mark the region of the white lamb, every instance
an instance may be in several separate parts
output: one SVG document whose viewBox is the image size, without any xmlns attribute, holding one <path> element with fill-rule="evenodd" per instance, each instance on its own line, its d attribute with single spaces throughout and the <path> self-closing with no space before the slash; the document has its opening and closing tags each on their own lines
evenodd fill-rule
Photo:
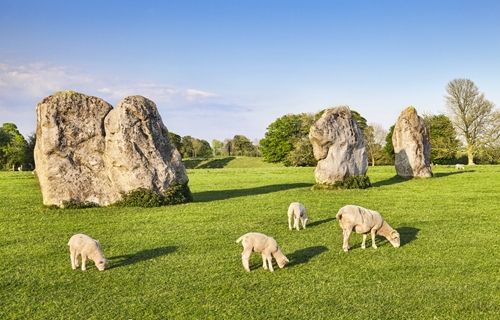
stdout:
<svg viewBox="0 0 500 320">
<path fill-rule="evenodd" d="M 242 263 L 246 271 L 250 273 L 249 262 L 249 258 L 252 252 L 258 252 L 262 254 L 263 264 L 263 269 L 269 269 L 272 273 L 274 270 L 272 264 L 272 258 L 274 257 L 279 267 L 283 268 L 288 261 L 289 261 L 279 248 L 276 241 L 273 238 L 260 233 L 247 233 L 236 240 L 237 244 L 242 241 L 243 248 L 242 257 Z M 266 260 L 268 265 L 266 265 Z"/>
<path fill-rule="evenodd" d="M 462 164 L 456 164 L 455 169 L 458 170 L 464 170 L 465 168 L 466 167 Z"/>
<path fill-rule="evenodd" d="M 108 260 L 104 258 L 99 242 L 86 235 L 82 234 L 76 234 L 69 239 L 68 245 L 70 248 L 70 256 L 72 268 L 74 270 L 79 266 L 78 261 L 78 256 L 81 255 L 82 257 L 82 265 L 81 269 L 86 271 L 86 261 L 87 257 L 95 262 L 96 267 L 102 272 L 108 264 Z"/>
<path fill-rule="evenodd" d="M 304 206 L 300 203 L 298 202 L 294 202 L 292 203 L 291 203 L 288 209 L 288 219 L 289 229 L 291 230 L 295 227 L 298 231 L 300 230 L 299 225 L 299 220 L 302 224 L 302 226 L 305 230 L 307 222 L 311 220 L 306 216 L 306 210 Z M 293 216 L 294 220 L 293 228 L 291 222 Z"/>
<path fill-rule="evenodd" d="M 348 242 L 351 231 L 355 231 L 357 233 L 363 234 L 363 241 L 361 246 L 364 250 L 367 234 L 371 232 L 372 243 L 372 247 L 376 249 L 377 247 L 375 241 L 375 235 L 380 235 L 386 237 L 394 247 L 398 248 L 400 245 L 400 234 L 386 222 L 378 212 L 361 207 L 352 205 L 348 205 L 341 208 L 336 215 L 336 217 L 343 231 L 343 249 L 346 253 L 350 247 Z"/>
</svg>

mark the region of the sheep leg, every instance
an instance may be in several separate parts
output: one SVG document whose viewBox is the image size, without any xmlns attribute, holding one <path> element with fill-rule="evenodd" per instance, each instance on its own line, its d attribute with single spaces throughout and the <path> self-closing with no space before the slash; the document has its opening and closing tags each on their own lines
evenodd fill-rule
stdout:
<svg viewBox="0 0 500 320">
<path fill-rule="evenodd" d="M 294 222 L 294 226 L 297 230 L 298 231 L 300 230 L 299 225 L 299 219 L 300 218 L 296 217 Z"/>
<path fill-rule="evenodd" d="M 362 249 L 365 249 L 366 247 L 366 242 L 367 234 L 363 234 L 363 238 L 361 246 Z"/>
<path fill-rule="evenodd" d="M 350 235 L 351 231 L 349 230 L 343 230 L 343 249 L 346 253 L 350 248 L 348 244 L 348 242 Z"/>
<path fill-rule="evenodd" d="M 72 250 L 71 248 L 70 253 L 70 258 L 73 271 L 74 270 L 78 267 L 78 261 L 77 256 L 75 250 Z"/>
<path fill-rule="evenodd" d="M 86 261 L 87 257 L 86 255 L 82 253 L 81 255 L 82 259 L 82 271 L 85 271 L 86 269 Z"/>
<path fill-rule="evenodd" d="M 375 241 L 376 231 L 375 229 L 372 229 L 371 233 L 372 243 L 372 247 L 375 249 L 377 249 L 377 246 Z"/>
<path fill-rule="evenodd" d="M 244 269 L 248 272 L 250 272 L 249 263 L 249 259 L 252 251 L 250 250 L 252 249 L 248 250 L 245 249 L 242 253 L 242 262 Z"/>
<path fill-rule="evenodd" d="M 291 222 L 292 218 L 292 214 L 291 216 L 289 213 L 288 218 L 289 229 L 292 230 L 292 226 Z"/>
<path fill-rule="evenodd" d="M 274 270 L 272 264 L 272 255 L 268 253 L 262 253 L 263 264 L 263 268 L 267 270 L 268 268 L 272 273 Z M 266 266 L 266 262 L 267 260 L 267 264 Z"/>
</svg>

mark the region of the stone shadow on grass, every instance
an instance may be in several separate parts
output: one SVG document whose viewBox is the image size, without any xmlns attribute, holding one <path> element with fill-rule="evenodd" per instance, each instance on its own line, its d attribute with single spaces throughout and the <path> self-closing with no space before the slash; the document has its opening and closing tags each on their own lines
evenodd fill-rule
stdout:
<svg viewBox="0 0 500 320">
<path fill-rule="evenodd" d="M 183 163 L 186 169 L 208 169 L 223 168 L 227 166 L 229 162 L 230 162 L 236 158 L 234 157 L 226 157 L 222 158 L 196 158 L 183 160 Z"/>
<path fill-rule="evenodd" d="M 385 180 L 372 183 L 372 187 L 377 187 L 396 184 L 396 183 L 400 183 L 408 181 L 414 179 L 421 179 L 419 178 L 405 178 L 397 175 Z M 452 175 L 459 174 L 467 172 L 474 172 L 474 170 L 459 170 L 461 171 L 443 172 L 433 173 L 433 177 L 431 178 L 423 178 L 425 179 L 429 179 L 446 177 Z"/>
<path fill-rule="evenodd" d="M 292 266 L 301 264 L 309 262 L 311 259 L 318 255 L 319 255 L 328 250 L 328 248 L 324 246 L 312 246 L 314 247 L 310 247 L 298 250 L 290 254 L 286 254 L 286 255 L 290 262 L 285 266 Z"/>
<path fill-rule="evenodd" d="M 117 256 L 114 256 L 108 259 L 110 264 L 109 269 L 121 267 L 152 259 L 175 252 L 178 247 L 176 246 L 167 246 L 163 247 L 143 250 L 136 253 Z"/>
<path fill-rule="evenodd" d="M 194 202 L 209 202 L 218 200 L 222 200 L 239 197 L 270 193 L 299 188 L 311 187 L 313 184 L 303 183 L 293 183 L 291 184 L 280 184 L 264 186 L 253 188 L 244 189 L 224 190 L 218 190 L 208 191 L 193 193 Z"/>
</svg>

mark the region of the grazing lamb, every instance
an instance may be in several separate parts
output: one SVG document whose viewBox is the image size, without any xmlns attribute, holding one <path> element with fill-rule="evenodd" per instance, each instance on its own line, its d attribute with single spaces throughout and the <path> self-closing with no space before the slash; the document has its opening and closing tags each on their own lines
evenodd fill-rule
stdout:
<svg viewBox="0 0 500 320">
<path fill-rule="evenodd" d="M 302 224 L 302 226 L 305 230 L 306 226 L 306 223 L 311 220 L 306 216 L 306 210 L 304 206 L 300 203 L 296 202 L 292 202 L 294 203 L 291 203 L 288 209 L 288 219 L 289 229 L 292 230 L 294 228 L 296 228 L 298 232 L 300 230 L 299 225 L 299 220 Z M 293 228 L 291 222 L 293 216 L 294 220 Z"/>
<path fill-rule="evenodd" d="M 351 231 L 363 234 L 363 241 L 361 246 L 364 250 L 367 234 L 371 232 L 372 242 L 372 247 L 376 249 L 375 236 L 377 234 L 386 237 L 394 247 L 398 248 L 400 245 L 400 234 L 386 222 L 378 212 L 361 207 L 352 205 L 348 205 L 341 208 L 336 215 L 336 217 L 343 231 L 343 249 L 346 253 L 350 248 L 348 242 Z"/>
<path fill-rule="evenodd" d="M 279 248 L 276 241 L 273 238 L 260 233 L 247 233 L 236 240 L 237 244 L 242 241 L 243 248 L 242 257 L 242 263 L 246 271 L 250 273 L 249 262 L 249 258 L 252 252 L 259 252 L 262 254 L 263 264 L 263 269 L 269 269 L 272 273 L 274 270 L 272 264 L 272 258 L 274 257 L 280 268 L 283 268 L 288 261 L 289 261 Z M 268 266 L 265 264 L 267 259 Z"/>
<path fill-rule="evenodd" d="M 465 168 L 466 167 L 462 164 L 456 164 L 455 167 L 456 170 L 464 170 Z"/>
<path fill-rule="evenodd" d="M 86 261 L 87 257 L 95 262 L 96 267 L 102 272 L 108 264 L 108 260 L 104 258 L 99 242 L 86 235 L 82 234 L 76 234 L 69 239 L 68 245 L 70 248 L 70 256 L 72 268 L 74 271 L 78 266 L 78 255 L 82 255 L 82 265 L 81 269 L 86 271 Z"/>
</svg>

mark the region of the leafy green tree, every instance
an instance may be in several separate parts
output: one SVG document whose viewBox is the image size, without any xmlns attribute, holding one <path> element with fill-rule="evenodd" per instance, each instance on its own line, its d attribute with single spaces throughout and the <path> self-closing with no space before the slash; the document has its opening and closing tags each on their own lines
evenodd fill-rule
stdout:
<svg viewBox="0 0 500 320">
<path fill-rule="evenodd" d="M 367 152 L 372 165 L 373 167 L 377 163 L 385 164 L 386 160 L 386 154 L 384 149 L 385 139 L 387 132 L 380 124 L 373 123 L 369 125 L 363 131 L 363 135 Z"/>
<path fill-rule="evenodd" d="M 181 146 L 182 144 L 181 150 L 179 150 L 183 158 L 186 158 L 195 156 L 194 147 L 192 141 L 192 137 L 190 136 L 185 136 L 181 138 Z"/>
<path fill-rule="evenodd" d="M 424 114 L 423 117 L 424 121 L 428 127 L 430 132 L 430 140 L 432 147 L 430 158 L 431 163 L 440 164 L 447 164 L 455 160 L 460 143 L 456 136 L 456 132 L 450 119 L 444 115 L 434 115 Z"/>
<path fill-rule="evenodd" d="M 284 161 L 285 166 L 305 167 L 308 166 L 317 166 L 317 161 L 314 157 L 312 145 L 308 137 L 304 137 L 294 144 L 294 149 L 289 153 Z"/>
<path fill-rule="evenodd" d="M 201 140 L 194 138 L 190 136 L 185 136 L 181 138 L 182 146 L 181 152 L 182 156 L 186 158 L 191 157 L 208 157 L 212 156 L 212 150 L 209 143 L 205 140 Z"/>
<path fill-rule="evenodd" d="M 182 140 L 181 136 L 178 135 L 172 132 L 169 132 L 169 135 L 172 142 L 178 151 L 181 152 L 182 146 Z"/>
<path fill-rule="evenodd" d="M 254 147 L 252 143 L 249 139 L 242 135 L 235 135 L 233 138 L 233 145 L 234 155 L 244 156 L 248 156 L 252 154 Z"/>
<path fill-rule="evenodd" d="M 214 156 L 218 155 L 222 155 L 222 149 L 224 145 L 225 144 L 221 141 L 214 139 L 213 138 L 212 143 L 213 154 Z"/>
<path fill-rule="evenodd" d="M 36 135 L 33 131 L 28 137 L 27 143 L 25 147 L 25 156 L 24 161 L 27 166 L 29 166 L 30 169 L 34 169 L 35 167 L 34 152 L 36 141 Z"/>
<path fill-rule="evenodd" d="M 269 125 L 265 134 L 265 138 L 260 140 L 260 150 L 265 161 L 273 163 L 283 162 L 290 163 L 285 160 L 292 150 L 296 149 L 295 152 L 302 150 L 306 150 L 309 148 L 295 148 L 295 145 L 302 142 L 304 138 L 308 137 L 309 131 L 311 126 L 317 119 L 321 113 L 314 115 L 310 113 L 303 113 L 301 114 L 289 114 L 277 119 L 276 121 Z"/>
<path fill-rule="evenodd" d="M 22 135 L 18 130 L 16 125 L 12 123 L 4 123 L 2 126 L 3 131 L 11 137 L 9 142 L 1 146 L 1 152 L 3 160 L 2 164 L 4 168 L 19 167 L 25 163 L 25 150 L 27 142 Z"/>
<path fill-rule="evenodd" d="M 267 127 L 267 131 L 264 138 L 260 140 L 261 151 L 264 159 L 267 162 L 274 163 L 278 163 L 283 161 L 293 148 L 293 138 L 300 135 L 300 115 L 289 114 L 277 119 Z"/>
<path fill-rule="evenodd" d="M 447 94 L 445 98 L 448 114 L 459 136 L 466 142 L 468 162 L 470 164 L 474 164 L 474 157 L 482 148 L 494 145 L 500 140 L 500 111 L 496 110 L 494 103 L 486 99 L 484 93 L 480 93 L 478 87 L 470 79 L 454 79 L 447 84 L 446 89 Z"/>
<path fill-rule="evenodd" d="M 385 140 L 385 145 L 384 147 L 385 151 L 389 157 L 389 158 L 394 160 L 395 158 L 395 153 L 393 144 L 392 139 L 393 134 L 395 126 L 396 125 L 394 125 L 390 127 L 389 132 L 386 137 Z"/>
<path fill-rule="evenodd" d="M 197 153 L 199 157 L 211 157 L 213 152 L 208 141 L 202 139 L 202 140 L 195 139 L 199 141 L 199 144 L 197 144 Z"/>
</svg>

